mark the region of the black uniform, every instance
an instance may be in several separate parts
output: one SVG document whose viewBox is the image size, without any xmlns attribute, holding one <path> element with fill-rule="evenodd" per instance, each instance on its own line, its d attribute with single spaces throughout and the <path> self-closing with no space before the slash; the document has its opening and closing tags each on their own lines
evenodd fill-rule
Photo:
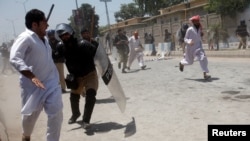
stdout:
<svg viewBox="0 0 250 141">
<path fill-rule="evenodd" d="M 119 32 L 120 32 L 122 31 L 118 31 L 118 34 L 117 36 L 116 34 L 114 41 L 114 45 L 116 46 L 119 57 L 118 68 L 122 67 L 121 66 L 121 63 L 123 63 L 122 70 L 123 73 L 126 73 L 125 68 L 126 70 L 127 64 L 129 49 L 129 47 L 127 41 L 128 43 L 128 38 L 124 35 L 123 34 L 119 34 Z M 120 44 L 117 43 L 121 42 L 120 43 Z"/>
<path fill-rule="evenodd" d="M 56 63 L 64 63 L 65 61 L 64 56 L 62 54 L 58 54 L 58 49 L 59 51 L 62 46 L 58 45 L 59 43 L 60 42 L 56 40 L 52 42 L 52 41 L 49 40 L 49 43 L 51 47 L 52 51 L 52 58 L 55 64 Z"/>
<path fill-rule="evenodd" d="M 72 112 L 72 116 L 69 120 L 68 123 L 70 124 L 76 122 L 76 120 L 80 115 L 79 104 L 80 96 L 81 94 L 86 92 L 85 107 L 84 106 L 83 122 L 85 123 L 89 123 L 95 103 L 96 99 L 96 95 L 98 87 L 98 79 L 96 70 L 94 62 L 94 58 L 98 45 L 98 43 L 94 41 L 92 43 L 84 40 L 83 39 L 80 43 L 75 37 L 71 36 L 70 40 L 60 44 L 64 46 L 63 47 L 63 50 L 59 51 L 62 52 L 65 58 L 65 63 L 68 70 L 70 74 L 73 74 L 78 84 L 78 88 L 72 88 L 71 90 L 70 99 Z"/>
</svg>

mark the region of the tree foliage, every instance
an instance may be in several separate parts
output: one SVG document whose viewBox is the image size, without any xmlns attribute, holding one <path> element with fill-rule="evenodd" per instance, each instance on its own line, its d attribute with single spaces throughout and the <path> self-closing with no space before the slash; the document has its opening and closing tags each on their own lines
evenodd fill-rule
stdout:
<svg viewBox="0 0 250 141">
<path fill-rule="evenodd" d="M 120 11 L 114 13 L 116 14 L 114 15 L 117 22 L 118 22 L 132 18 L 137 17 L 151 16 L 160 15 L 159 10 L 163 8 L 167 8 L 167 7 L 181 3 L 184 0 L 134 0 L 134 3 L 124 4 L 121 5 Z"/>
<path fill-rule="evenodd" d="M 221 14 L 223 16 L 228 15 L 232 17 L 236 15 L 237 12 L 243 12 L 248 6 L 249 8 L 250 2 L 250 0 L 210 0 L 209 3 L 209 4 L 205 9 L 209 12 L 214 12 L 218 14 Z"/>
<path fill-rule="evenodd" d="M 140 11 L 136 4 L 134 3 L 130 3 L 128 4 L 121 4 L 120 11 L 116 12 L 115 12 L 114 16 L 117 23 L 118 22 L 129 19 L 136 17 L 140 17 L 142 16 Z"/>
<path fill-rule="evenodd" d="M 89 30 L 92 34 L 92 37 L 96 37 L 98 35 L 99 21 L 99 16 L 95 14 L 95 10 L 90 4 L 86 3 L 83 3 L 79 9 L 78 8 L 78 13 L 74 14 L 73 15 L 70 19 L 71 23 L 70 24 L 78 36 L 80 35 L 80 30 L 84 28 Z"/>
</svg>

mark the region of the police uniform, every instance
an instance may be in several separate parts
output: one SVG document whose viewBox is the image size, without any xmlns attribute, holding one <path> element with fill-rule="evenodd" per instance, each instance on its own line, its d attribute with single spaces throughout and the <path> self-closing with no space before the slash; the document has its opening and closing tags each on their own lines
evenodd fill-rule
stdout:
<svg viewBox="0 0 250 141">
<path fill-rule="evenodd" d="M 94 58 L 98 44 L 98 43 L 94 41 L 90 42 L 85 40 L 83 40 L 79 43 L 77 39 L 78 38 L 73 37 L 73 32 L 69 31 L 65 31 L 71 34 L 69 40 L 63 42 L 62 44 L 64 48 L 63 50 L 63 54 L 65 58 L 65 63 L 69 73 L 74 75 L 76 82 L 77 80 L 78 87 L 74 88 L 71 88 L 70 99 L 71 107 L 72 111 L 72 115 L 68 122 L 70 124 L 75 123 L 77 119 L 81 114 L 79 109 L 79 105 L 80 95 L 85 91 L 86 91 L 86 95 L 85 102 L 83 118 L 83 124 L 89 124 L 96 100 L 96 95 L 98 87 L 98 78 L 94 62 Z M 58 30 L 59 36 L 64 33 L 60 27 L 61 26 L 59 23 L 58 27 L 57 32 Z M 64 26 L 69 26 L 67 25 L 62 25 Z"/>
<path fill-rule="evenodd" d="M 126 66 L 128 59 L 129 48 L 128 45 L 128 38 L 124 35 L 120 29 L 118 31 L 118 35 L 115 36 L 114 45 L 116 46 L 118 54 L 119 54 L 119 59 L 118 68 L 122 67 L 121 66 L 121 63 L 123 63 L 122 69 L 122 73 L 126 73 L 125 69 L 126 69 L 127 66 Z"/>
</svg>

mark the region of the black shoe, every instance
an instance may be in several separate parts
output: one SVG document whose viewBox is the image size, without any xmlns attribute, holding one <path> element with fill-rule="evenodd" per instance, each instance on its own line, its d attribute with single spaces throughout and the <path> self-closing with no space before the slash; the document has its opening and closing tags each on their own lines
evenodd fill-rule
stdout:
<svg viewBox="0 0 250 141">
<path fill-rule="evenodd" d="M 124 68 L 122 71 L 122 73 L 127 73 Z"/>
<path fill-rule="evenodd" d="M 209 75 L 204 75 L 204 79 L 207 80 L 211 78 L 211 76 Z"/>
<path fill-rule="evenodd" d="M 90 127 L 90 123 L 84 122 L 82 122 L 82 128 L 85 129 L 89 129 Z"/>
<path fill-rule="evenodd" d="M 145 69 L 146 67 L 146 65 L 145 65 L 141 67 L 141 69 Z"/>
<path fill-rule="evenodd" d="M 119 70 L 121 67 L 121 63 L 119 61 L 118 66 Z"/>
<path fill-rule="evenodd" d="M 80 113 L 74 116 L 73 114 L 71 117 L 68 121 L 68 124 L 72 124 L 76 122 L 77 118 L 80 117 Z"/>
<path fill-rule="evenodd" d="M 28 137 L 22 137 L 22 141 L 30 141 L 30 138 Z"/>
<path fill-rule="evenodd" d="M 184 69 L 184 64 L 183 66 L 180 62 L 179 64 L 179 69 L 182 73 Z"/>
</svg>

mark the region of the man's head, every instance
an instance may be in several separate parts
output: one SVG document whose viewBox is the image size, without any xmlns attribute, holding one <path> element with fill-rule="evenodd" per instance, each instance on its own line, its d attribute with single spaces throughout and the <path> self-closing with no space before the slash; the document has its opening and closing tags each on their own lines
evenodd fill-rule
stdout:
<svg viewBox="0 0 250 141">
<path fill-rule="evenodd" d="M 200 17 L 201 16 L 197 15 L 195 16 L 194 16 L 189 19 L 193 24 L 193 25 L 198 26 L 200 26 Z"/>
<path fill-rule="evenodd" d="M 83 39 L 88 40 L 90 41 L 91 37 L 89 30 L 87 28 L 83 28 L 81 31 L 81 35 Z"/>
<path fill-rule="evenodd" d="M 63 23 L 61 23 L 57 25 L 55 31 L 57 39 L 58 38 L 64 42 L 68 41 L 73 35 L 74 33 L 74 31 L 70 25 Z"/>
<path fill-rule="evenodd" d="M 46 34 L 46 30 L 48 26 L 48 24 L 44 13 L 41 11 L 37 9 L 31 9 L 33 10 L 28 11 L 25 17 L 25 24 L 27 28 L 35 32 L 39 37 L 43 38 Z"/>
<path fill-rule="evenodd" d="M 136 40 L 137 39 L 138 39 L 139 34 L 137 30 L 136 31 L 135 30 L 133 34 Z"/>
</svg>

